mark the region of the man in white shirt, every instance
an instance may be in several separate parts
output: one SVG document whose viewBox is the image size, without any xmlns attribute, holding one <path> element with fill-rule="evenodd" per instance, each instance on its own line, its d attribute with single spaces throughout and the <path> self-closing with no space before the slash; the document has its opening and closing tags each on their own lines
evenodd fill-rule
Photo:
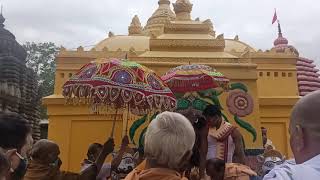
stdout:
<svg viewBox="0 0 320 180">
<path fill-rule="evenodd" d="M 264 177 L 264 180 L 320 180 L 320 114 L 320 91 L 316 91 L 306 96 L 299 100 L 295 106 L 291 115 L 291 120 L 289 129 L 290 137 L 290 142 L 293 153 L 295 158 L 296 164 L 288 162 L 282 165 L 277 167 Z"/>
</svg>

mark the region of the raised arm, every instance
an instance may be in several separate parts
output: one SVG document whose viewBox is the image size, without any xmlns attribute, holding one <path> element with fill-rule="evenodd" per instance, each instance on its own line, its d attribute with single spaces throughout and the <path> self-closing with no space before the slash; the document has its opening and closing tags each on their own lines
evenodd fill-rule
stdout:
<svg viewBox="0 0 320 180">
<path fill-rule="evenodd" d="M 114 169 L 118 168 L 118 167 L 120 164 L 122 160 L 124 154 L 129 143 L 129 139 L 127 135 L 123 137 L 122 142 L 120 149 L 118 153 L 114 158 L 111 163 L 111 168 Z"/>
<path fill-rule="evenodd" d="M 104 143 L 103 148 L 101 152 L 97 158 L 95 162 L 95 166 L 91 166 L 87 168 L 83 171 L 81 172 L 79 180 L 95 180 L 97 176 L 100 171 L 105 160 L 108 155 L 113 152 L 114 148 L 114 139 L 112 138 L 110 138 Z"/>
<path fill-rule="evenodd" d="M 202 130 L 201 128 L 200 135 L 201 140 L 200 149 L 200 167 L 199 172 L 200 170 L 199 174 L 200 172 L 200 178 L 204 178 L 205 176 L 206 160 L 207 153 L 208 149 L 208 142 L 207 140 L 209 128 L 206 125 Z"/>
</svg>

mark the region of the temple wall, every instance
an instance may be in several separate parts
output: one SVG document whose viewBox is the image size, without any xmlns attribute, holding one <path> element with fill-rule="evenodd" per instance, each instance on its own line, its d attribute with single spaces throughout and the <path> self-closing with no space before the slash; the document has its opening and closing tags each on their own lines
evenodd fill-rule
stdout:
<svg viewBox="0 0 320 180">
<path fill-rule="evenodd" d="M 73 172 L 79 172 L 81 163 L 86 156 L 87 150 L 91 143 L 100 143 L 102 144 L 110 137 L 112 124 L 115 117 L 115 112 L 111 110 L 107 112 L 103 112 L 99 115 L 94 115 L 87 106 L 82 106 L 64 105 L 64 100 L 62 96 L 50 96 L 45 101 L 45 103 L 52 103 L 48 106 L 49 122 L 49 128 L 48 139 L 55 141 L 59 145 L 61 153 L 60 157 L 63 163 L 61 169 Z M 124 133 L 123 124 L 127 121 L 122 119 L 126 119 L 126 113 L 118 112 L 117 117 L 114 136 L 115 140 L 116 148 L 120 146 L 122 137 Z M 111 161 L 111 157 L 108 157 L 107 161 Z"/>
<path fill-rule="evenodd" d="M 283 98 L 277 97 L 279 98 L 260 98 L 261 126 L 262 126 L 268 129 L 268 137 L 273 143 L 277 150 L 281 152 L 287 157 L 293 157 L 290 146 L 289 134 L 288 132 L 290 116 L 292 108 L 298 99 L 298 97 L 281 97 Z"/>
<path fill-rule="evenodd" d="M 155 71 L 158 75 L 162 75 L 170 69 L 180 65 L 191 63 L 205 64 L 213 67 L 224 74 L 233 82 L 240 82 L 244 84 L 248 87 L 248 92 L 253 98 L 255 104 L 253 113 L 242 119 L 253 125 L 257 132 L 257 138 L 256 142 L 252 143 L 252 137 L 244 128 L 239 128 L 244 137 L 247 148 L 262 148 L 262 142 L 260 126 L 267 127 L 269 137 L 278 149 L 287 156 L 291 156 L 288 131 L 287 132 L 290 112 L 292 107 L 298 99 L 298 93 L 296 77 L 295 58 L 290 56 L 268 56 L 261 54 L 253 54 L 251 58 L 229 59 L 191 58 L 152 58 L 140 57 L 136 54 L 131 57 L 130 52 L 128 58 L 144 65 Z M 57 142 L 61 149 L 61 157 L 64 163 L 61 169 L 77 172 L 79 171 L 81 162 L 86 156 L 86 151 L 89 144 L 95 142 L 103 143 L 110 134 L 114 112 L 109 112 L 104 115 L 94 115 L 90 112 L 90 108 L 86 106 L 74 106 L 70 105 L 66 106 L 63 97 L 61 96 L 63 84 L 85 64 L 97 58 L 107 57 L 105 58 L 114 57 L 123 58 L 126 53 L 121 52 L 83 51 L 61 52 L 56 61 L 57 65 L 55 89 L 55 95 L 44 98 L 44 104 L 48 105 L 49 121 L 49 138 Z M 116 133 L 115 137 L 116 145 L 120 145 L 122 136 L 126 133 L 124 129 L 127 117 L 124 112 L 124 116 L 119 115 L 116 127 Z M 231 123 L 235 124 L 233 117 L 227 109 L 226 102 L 228 91 L 219 97 L 225 112 Z M 129 128 L 132 122 L 139 117 L 130 117 Z"/>
<path fill-rule="evenodd" d="M 160 75 L 162 75 L 170 69 L 175 67 L 189 63 L 196 63 L 208 65 L 215 68 L 218 71 L 223 73 L 227 77 L 231 80 L 231 83 L 236 82 L 240 82 L 245 84 L 248 88 L 248 93 L 253 97 L 254 101 L 254 109 L 253 113 L 246 117 L 242 118 L 243 119 L 251 124 L 256 129 L 257 133 L 257 139 L 254 143 L 252 140 L 252 136 L 244 129 L 239 127 L 240 132 L 243 134 L 245 140 L 246 148 L 262 148 L 261 132 L 260 127 L 261 127 L 260 123 L 259 102 L 258 97 L 257 76 L 256 65 L 249 63 L 241 63 L 243 64 L 235 63 L 225 63 L 213 62 L 216 60 L 204 59 L 191 59 L 183 63 L 184 62 L 175 61 L 174 57 L 167 62 L 155 63 L 154 61 L 150 62 L 144 59 L 138 58 L 133 58 L 133 60 L 145 65 L 150 68 Z M 233 119 L 233 117 L 227 109 L 226 101 L 228 94 L 227 92 L 220 96 L 220 101 L 224 108 L 224 112 L 232 124 L 236 125 Z"/>
<path fill-rule="evenodd" d="M 288 157 L 292 157 L 292 153 L 290 147 L 288 129 L 290 120 L 290 116 L 292 108 L 299 98 L 297 79 L 296 64 L 297 58 L 293 56 L 281 54 L 268 54 L 266 55 L 253 58 L 253 60 L 258 66 L 258 85 L 260 108 L 261 126 L 268 128 L 268 137 L 274 144 L 277 149 Z"/>
</svg>

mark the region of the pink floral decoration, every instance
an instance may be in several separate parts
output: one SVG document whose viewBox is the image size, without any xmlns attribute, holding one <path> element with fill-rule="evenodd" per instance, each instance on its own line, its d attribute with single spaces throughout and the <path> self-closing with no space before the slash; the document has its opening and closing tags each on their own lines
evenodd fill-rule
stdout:
<svg viewBox="0 0 320 180">
<path fill-rule="evenodd" d="M 239 117 L 244 117 L 252 113 L 254 105 L 252 97 L 247 93 L 239 90 L 233 90 L 235 91 L 231 91 L 227 99 L 227 106 L 231 114 L 235 115 Z"/>
</svg>

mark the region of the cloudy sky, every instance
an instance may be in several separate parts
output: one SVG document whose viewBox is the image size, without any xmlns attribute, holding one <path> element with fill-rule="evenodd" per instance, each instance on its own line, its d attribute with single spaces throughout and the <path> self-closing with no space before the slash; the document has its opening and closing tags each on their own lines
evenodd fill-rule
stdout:
<svg viewBox="0 0 320 180">
<path fill-rule="evenodd" d="M 43 42 L 52 41 L 58 45 L 62 45 L 68 48 L 75 48 L 81 45 L 89 47 L 95 44 L 106 37 L 109 30 L 117 34 L 127 34 L 127 28 L 134 14 L 138 14 L 142 23 L 145 24 L 148 18 L 157 7 L 157 0 L 0 0 L 3 5 L 3 13 L 6 19 L 6 28 L 13 32 L 21 43 L 28 41 Z M 224 33 L 226 37 L 233 38 L 236 34 L 243 41 L 258 49 L 270 49 L 274 40 L 277 35 L 277 29 L 276 25 L 271 25 L 274 9 L 277 8 L 278 14 L 282 27 L 284 36 L 288 39 L 290 44 L 294 45 L 300 52 L 303 56 L 318 60 L 316 61 L 320 66 L 320 2 L 317 0 L 190 0 L 194 5 L 192 14 L 193 18 L 199 17 L 203 20 L 211 18 L 218 34 Z"/>
</svg>

